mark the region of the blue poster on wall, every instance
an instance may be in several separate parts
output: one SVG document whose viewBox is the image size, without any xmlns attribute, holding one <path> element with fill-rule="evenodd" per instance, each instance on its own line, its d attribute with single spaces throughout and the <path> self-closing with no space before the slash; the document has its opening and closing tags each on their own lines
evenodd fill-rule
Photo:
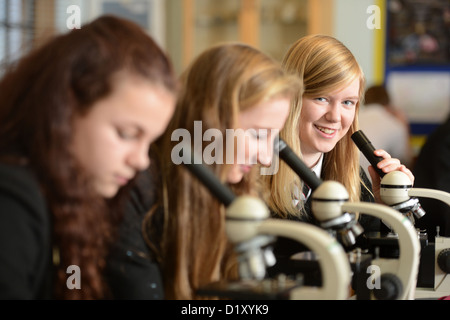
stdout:
<svg viewBox="0 0 450 320">
<path fill-rule="evenodd" d="M 389 0 L 388 7 L 387 64 L 392 68 L 405 66 L 450 67 L 450 0 L 441 0 L 437 1 L 429 0 Z"/>
<path fill-rule="evenodd" d="M 387 13 L 385 75 L 386 83 L 395 104 L 404 110 L 410 122 L 412 136 L 421 138 L 419 145 L 441 123 L 445 121 L 450 112 L 450 0 L 386 0 Z"/>
</svg>

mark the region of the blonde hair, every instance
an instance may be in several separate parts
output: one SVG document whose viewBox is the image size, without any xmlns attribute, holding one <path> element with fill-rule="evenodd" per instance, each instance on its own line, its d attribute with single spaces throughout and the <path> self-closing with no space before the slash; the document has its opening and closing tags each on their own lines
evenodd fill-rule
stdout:
<svg viewBox="0 0 450 320">
<path fill-rule="evenodd" d="M 224 135 L 227 128 L 236 128 L 238 115 L 240 111 L 250 108 L 262 101 L 276 97 L 292 97 L 302 86 L 298 78 L 287 74 L 278 63 L 254 48 L 243 44 L 234 43 L 214 46 L 197 57 L 181 77 L 182 86 L 175 113 L 164 135 L 155 144 L 159 153 L 159 168 L 162 175 L 163 205 L 165 213 L 165 224 L 161 250 L 161 259 L 165 288 L 166 299 L 186 299 L 201 298 L 196 295 L 197 289 L 212 282 L 227 278 L 236 277 L 236 262 L 231 245 L 226 241 L 224 207 L 185 167 L 174 165 L 171 159 L 171 151 L 177 142 L 171 141 L 171 134 L 176 129 L 185 128 L 194 136 L 194 121 L 202 121 L 202 134 L 210 128 L 220 129 Z M 253 175 L 249 174 L 239 183 L 231 187 L 237 195 L 244 193 L 256 193 Z M 229 165 L 214 164 L 209 167 L 221 181 L 225 182 Z"/>
<path fill-rule="evenodd" d="M 342 183 L 349 193 L 350 201 L 360 201 L 361 185 L 359 158 L 359 151 L 351 139 L 351 134 L 358 130 L 359 126 L 357 114 L 364 95 L 365 81 L 363 71 L 354 56 L 346 46 L 335 38 L 324 35 L 308 35 L 295 42 L 288 50 L 284 57 L 282 64 L 287 72 L 298 75 L 303 81 L 304 91 L 298 93 L 292 101 L 289 117 L 280 135 L 291 147 L 301 159 L 299 132 L 299 121 L 302 104 L 302 97 L 308 97 L 317 96 L 327 92 L 331 92 L 341 89 L 356 79 L 359 79 L 359 100 L 356 106 L 355 118 L 348 132 L 324 158 L 323 171 L 323 180 L 334 180 Z M 302 189 L 302 183 L 287 165 L 280 163 L 279 171 L 276 175 L 267 178 L 265 182 L 269 184 L 270 195 L 267 199 L 267 203 L 276 214 L 284 218 L 290 215 L 301 216 L 303 211 L 294 206 L 292 199 L 294 188 Z"/>
</svg>

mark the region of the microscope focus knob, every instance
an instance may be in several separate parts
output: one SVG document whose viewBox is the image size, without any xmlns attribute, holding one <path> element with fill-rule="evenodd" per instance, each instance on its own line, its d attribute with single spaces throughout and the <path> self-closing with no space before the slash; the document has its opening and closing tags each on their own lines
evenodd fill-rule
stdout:
<svg viewBox="0 0 450 320">
<path fill-rule="evenodd" d="M 395 274 L 387 273 L 381 275 L 380 280 L 380 289 L 373 289 L 373 293 L 376 299 L 381 300 L 395 300 L 399 298 L 403 290 L 403 286 L 401 281 Z"/>
<path fill-rule="evenodd" d="M 438 265 L 441 270 L 446 273 L 450 273 L 450 248 L 446 248 L 439 252 L 437 259 Z"/>
</svg>

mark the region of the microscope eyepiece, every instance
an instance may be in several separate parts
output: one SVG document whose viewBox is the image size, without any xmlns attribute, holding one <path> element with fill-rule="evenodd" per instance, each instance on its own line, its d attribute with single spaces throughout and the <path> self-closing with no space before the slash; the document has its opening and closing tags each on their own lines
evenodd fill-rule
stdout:
<svg viewBox="0 0 450 320">
<path fill-rule="evenodd" d="M 314 191 L 322 182 L 322 180 L 316 176 L 316 174 L 300 159 L 290 147 L 283 139 L 279 137 L 274 144 L 274 151 L 303 181 L 305 183 Z"/>
<path fill-rule="evenodd" d="M 373 154 L 375 149 L 370 141 L 363 132 L 360 130 L 352 134 L 351 138 L 382 179 L 380 192 L 382 200 L 385 204 L 389 205 L 394 209 L 399 211 L 409 218 L 413 224 L 414 222 L 414 217 L 419 219 L 425 215 L 425 211 L 421 206 L 417 198 L 410 198 L 407 191 L 413 187 L 407 175 L 400 171 L 393 171 L 386 174 L 376 167 L 377 163 L 383 159 L 382 157 L 378 157 Z"/>
<path fill-rule="evenodd" d="M 359 130 L 352 134 L 351 138 L 359 149 L 363 154 L 379 175 L 382 179 L 385 174 L 382 170 L 377 167 L 378 162 L 379 162 L 384 159 L 383 158 L 375 155 L 374 153 L 375 149 L 371 142 L 363 132 L 363 131 Z"/>
</svg>

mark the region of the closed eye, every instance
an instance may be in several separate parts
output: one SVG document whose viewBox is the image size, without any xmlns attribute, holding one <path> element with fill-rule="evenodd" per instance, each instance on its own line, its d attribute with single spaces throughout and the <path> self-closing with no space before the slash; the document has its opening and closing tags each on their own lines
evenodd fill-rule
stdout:
<svg viewBox="0 0 450 320">
<path fill-rule="evenodd" d="M 141 135 L 141 131 L 137 129 L 125 129 L 117 128 L 117 133 L 120 138 L 124 140 L 133 140 L 138 139 Z"/>
</svg>

